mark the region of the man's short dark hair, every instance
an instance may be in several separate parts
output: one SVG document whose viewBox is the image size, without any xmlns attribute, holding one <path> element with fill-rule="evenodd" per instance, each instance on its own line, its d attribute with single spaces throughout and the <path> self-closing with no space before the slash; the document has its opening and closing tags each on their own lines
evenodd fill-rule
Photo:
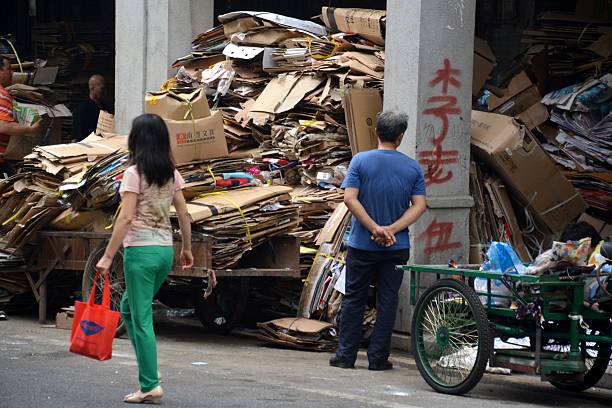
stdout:
<svg viewBox="0 0 612 408">
<path fill-rule="evenodd" d="M 578 241 L 584 238 L 591 238 L 591 245 L 593 248 L 597 246 L 602 239 L 602 238 L 596 229 L 590 224 L 584 221 L 576 223 L 570 223 L 565 229 L 562 233 L 560 238 L 561 242 L 574 241 Z"/>
<path fill-rule="evenodd" d="M 379 139 L 383 142 L 396 142 L 399 137 L 406 131 L 408 122 L 408 115 L 404 113 L 389 111 L 382 112 L 377 115 L 377 120 L 376 131 Z"/>
</svg>

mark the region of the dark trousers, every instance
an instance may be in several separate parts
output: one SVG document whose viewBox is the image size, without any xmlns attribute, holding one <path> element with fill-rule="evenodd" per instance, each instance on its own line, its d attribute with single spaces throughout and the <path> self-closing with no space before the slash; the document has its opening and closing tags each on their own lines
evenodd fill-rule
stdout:
<svg viewBox="0 0 612 408">
<path fill-rule="evenodd" d="M 349 247 L 347 258 L 346 285 L 346 293 L 342 300 L 339 345 L 336 355 L 341 359 L 349 363 L 354 363 L 363 334 L 362 325 L 364 313 L 368 295 L 368 288 L 371 282 L 375 280 L 377 291 L 377 316 L 374 330 L 371 336 L 368 351 L 368 359 L 371 364 L 386 361 L 389 356 L 390 343 L 398 305 L 398 294 L 402 281 L 404 272 L 396 269 L 396 265 L 405 264 L 409 258 L 410 253 L 409 249 L 393 251 L 364 251 Z"/>
</svg>

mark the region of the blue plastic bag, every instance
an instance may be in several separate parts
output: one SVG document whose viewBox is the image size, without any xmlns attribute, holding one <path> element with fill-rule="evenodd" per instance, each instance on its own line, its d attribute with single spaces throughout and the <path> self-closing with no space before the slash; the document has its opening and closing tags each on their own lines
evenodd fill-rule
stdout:
<svg viewBox="0 0 612 408">
<path fill-rule="evenodd" d="M 516 274 L 525 274 L 527 270 L 512 247 L 507 243 L 492 241 L 487 253 L 487 260 L 483 265 L 482 270 L 486 272 L 490 272 Z M 495 295 L 509 295 L 510 291 L 503 284 L 500 280 L 491 280 L 491 293 Z M 487 292 L 487 279 L 483 278 L 476 278 L 474 284 L 476 291 L 481 292 Z M 492 305 L 502 307 L 508 307 L 510 304 L 510 299 L 493 297 L 491 299 Z M 481 296 L 481 301 L 485 304 L 487 300 L 486 296 Z"/>
</svg>

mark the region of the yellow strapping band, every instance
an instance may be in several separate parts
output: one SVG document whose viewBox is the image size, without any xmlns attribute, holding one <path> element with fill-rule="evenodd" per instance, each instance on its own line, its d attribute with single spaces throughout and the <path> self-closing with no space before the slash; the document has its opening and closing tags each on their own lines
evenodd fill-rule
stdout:
<svg viewBox="0 0 612 408">
<path fill-rule="evenodd" d="M 2 226 L 4 226 L 12 221 L 17 217 L 18 213 L 15 214 L 2 223 Z"/>
<path fill-rule="evenodd" d="M 223 193 L 224 194 L 228 193 L 228 191 L 219 191 L 217 192 L 205 193 L 198 196 L 193 200 L 210 196 L 219 196 L 225 199 L 233 205 L 238 211 L 244 222 L 246 231 L 246 238 L 249 245 L 252 245 L 252 239 L 250 230 L 250 226 L 247 220 L 243 210 L 237 202 L 231 198 L 227 197 L 223 197 Z M 243 188 L 241 189 L 235 189 L 230 191 L 245 190 L 249 188 Z"/>
<path fill-rule="evenodd" d="M 308 52 L 310 56 L 314 59 L 326 59 L 331 57 L 335 55 L 338 48 L 340 47 L 341 43 L 338 41 L 334 39 L 333 42 L 334 46 L 331 52 L 327 55 L 319 55 L 317 56 L 313 55 L 312 50 L 312 38 L 310 37 L 306 37 L 306 40 L 308 44 Z"/>
<path fill-rule="evenodd" d="M 301 281 L 307 286 L 310 284 L 310 275 L 316 262 L 316 260 L 319 256 L 335 261 L 339 262 L 346 265 L 346 261 L 339 259 L 327 254 L 322 253 L 318 251 L 317 251 L 307 277 Z"/>
<path fill-rule="evenodd" d="M 207 166 L 207 170 L 211 176 L 213 180 L 213 184 L 216 185 L 216 177 L 212 170 L 210 166 Z"/>
<path fill-rule="evenodd" d="M 112 229 L 117 218 L 121 208 L 122 208 L 122 203 L 120 203 L 116 211 L 110 224 L 106 228 L 105 226 L 105 230 L 109 230 Z"/>
<path fill-rule="evenodd" d="M 7 39 L 4 40 L 9 44 L 9 45 L 13 51 L 14 54 L 17 60 L 20 70 L 21 73 L 24 73 L 21 61 L 17 52 L 11 41 Z"/>
</svg>

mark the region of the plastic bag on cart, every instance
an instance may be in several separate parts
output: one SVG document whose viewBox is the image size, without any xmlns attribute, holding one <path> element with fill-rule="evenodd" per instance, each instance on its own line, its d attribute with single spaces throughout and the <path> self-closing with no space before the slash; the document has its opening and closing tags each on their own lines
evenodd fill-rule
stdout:
<svg viewBox="0 0 612 408">
<path fill-rule="evenodd" d="M 577 266 L 585 266 L 591 249 L 591 238 L 584 238 L 579 241 L 557 242 L 555 241 L 550 249 L 540 254 L 528 268 L 528 273 L 534 275 L 540 275 L 562 263 L 568 263 Z"/>
<path fill-rule="evenodd" d="M 482 269 L 483 271 L 490 272 L 516 274 L 523 274 L 527 273 L 527 269 L 522 263 L 513 248 L 507 243 L 492 241 L 487 253 L 487 261 L 484 262 Z M 509 295 L 510 291 L 504 285 L 500 280 L 491 280 L 491 293 L 494 295 Z M 475 278 L 474 286 L 477 292 L 487 292 L 487 279 L 483 278 Z M 510 299 L 494 297 L 490 300 L 493 306 L 506 307 L 510 306 Z M 482 303 L 488 302 L 486 296 L 480 296 Z"/>
</svg>

